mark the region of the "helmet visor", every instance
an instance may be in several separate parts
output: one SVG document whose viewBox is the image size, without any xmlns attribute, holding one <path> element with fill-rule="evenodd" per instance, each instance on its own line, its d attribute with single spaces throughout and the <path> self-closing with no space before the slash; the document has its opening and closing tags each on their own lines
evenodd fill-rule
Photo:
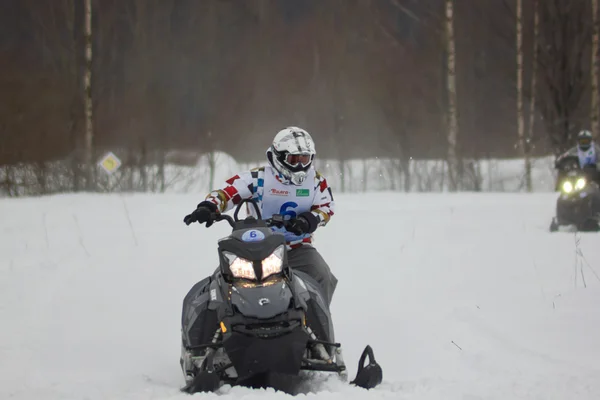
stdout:
<svg viewBox="0 0 600 400">
<path fill-rule="evenodd" d="M 578 139 L 578 143 L 580 147 L 589 147 L 591 144 L 592 140 L 591 138 L 583 137 L 585 138 L 580 138 Z"/>
<path fill-rule="evenodd" d="M 297 166 L 301 164 L 301 165 L 306 166 L 311 163 L 312 156 L 309 154 L 293 154 L 289 153 L 288 155 L 287 153 L 285 160 L 288 165 L 293 166 Z"/>
</svg>

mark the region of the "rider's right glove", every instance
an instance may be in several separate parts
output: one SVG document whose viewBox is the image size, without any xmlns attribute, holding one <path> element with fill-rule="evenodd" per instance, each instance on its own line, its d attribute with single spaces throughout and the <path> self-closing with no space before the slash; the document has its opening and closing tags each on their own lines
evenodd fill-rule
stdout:
<svg viewBox="0 0 600 400">
<path fill-rule="evenodd" d="M 199 204 L 198 205 L 196 210 L 195 210 L 184 218 L 184 224 L 189 225 L 192 223 L 197 222 L 201 224 L 206 222 L 206 228 L 210 227 L 214 222 L 215 218 L 218 214 L 218 210 L 217 206 L 212 202 L 208 201 L 204 201 Z"/>
</svg>

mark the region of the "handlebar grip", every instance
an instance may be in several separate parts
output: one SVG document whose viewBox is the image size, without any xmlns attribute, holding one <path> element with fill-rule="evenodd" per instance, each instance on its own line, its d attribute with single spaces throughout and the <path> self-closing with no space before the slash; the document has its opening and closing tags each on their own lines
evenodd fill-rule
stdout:
<svg viewBox="0 0 600 400">
<path fill-rule="evenodd" d="M 235 220 L 231 217 L 228 215 L 220 213 L 214 213 L 210 216 L 213 217 L 214 221 L 218 222 L 224 220 L 228 222 L 231 227 L 234 227 L 235 225 Z"/>
</svg>

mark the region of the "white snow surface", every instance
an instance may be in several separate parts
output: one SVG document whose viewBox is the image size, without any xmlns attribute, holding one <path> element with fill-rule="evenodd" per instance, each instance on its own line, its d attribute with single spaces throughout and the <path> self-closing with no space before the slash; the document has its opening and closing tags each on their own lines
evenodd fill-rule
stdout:
<svg viewBox="0 0 600 400">
<path fill-rule="evenodd" d="M 328 226 L 318 231 L 316 245 L 340 279 L 332 306 L 337 339 L 342 343 L 351 379 L 355 374 L 360 353 L 366 344 L 371 344 L 384 372 L 384 382 L 371 392 L 346 385 L 334 379 L 321 380 L 298 398 L 339 399 L 542 399 L 600 399 L 600 272 L 599 236 L 595 234 L 549 233 L 548 228 L 555 204 L 555 194 L 376 194 L 336 195 L 337 212 Z M 182 217 L 196 206 L 201 195 L 68 195 L 0 201 L 0 399 L 185 399 L 191 396 L 178 392 L 184 381 L 179 366 L 181 301 L 192 285 L 213 271 L 217 263 L 216 240 L 230 232 L 225 221 L 210 228 L 183 225 Z M 280 399 L 292 396 L 276 391 L 225 387 L 215 394 L 197 394 L 191 397 L 212 399 Z"/>
</svg>

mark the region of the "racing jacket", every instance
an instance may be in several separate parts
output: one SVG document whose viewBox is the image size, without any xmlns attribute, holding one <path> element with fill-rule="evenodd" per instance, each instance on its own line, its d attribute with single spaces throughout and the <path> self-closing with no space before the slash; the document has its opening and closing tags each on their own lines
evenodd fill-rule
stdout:
<svg viewBox="0 0 600 400">
<path fill-rule="evenodd" d="M 254 199 L 258 204 L 263 219 L 269 218 L 274 214 L 281 214 L 293 218 L 304 212 L 310 212 L 318 219 L 318 226 L 325 226 L 334 214 L 334 201 L 331 188 L 324 177 L 313 168 L 309 169 L 307 178 L 303 184 L 298 186 L 292 184 L 284 178 L 271 166 L 263 166 L 234 176 L 228 179 L 225 187 L 211 191 L 205 199 L 214 203 L 222 213 L 230 210 L 240 203 L 243 199 Z M 313 234 L 296 235 L 279 228 L 272 227 L 272 231 L 278 231 L 284 234 L 288 250 L 305 245 L 313 245 Z M 253 207 L 249 207 L 248 212 L 256 217 Z"/>
<path fill-rule="evenodd" d="M 584 151 L 581 150 L 576 146 L 570 149 L 558 157 L 556 161 L 557 167 L 562 159 L 569 157 L 577 158 L 579 161 L 579 165 L 581 169 L 587 166 L 595 166 L 598 171 L 600 171 L 600 147 L 597 143 L 593 143 L 588 150 Z"/>
</svg>

